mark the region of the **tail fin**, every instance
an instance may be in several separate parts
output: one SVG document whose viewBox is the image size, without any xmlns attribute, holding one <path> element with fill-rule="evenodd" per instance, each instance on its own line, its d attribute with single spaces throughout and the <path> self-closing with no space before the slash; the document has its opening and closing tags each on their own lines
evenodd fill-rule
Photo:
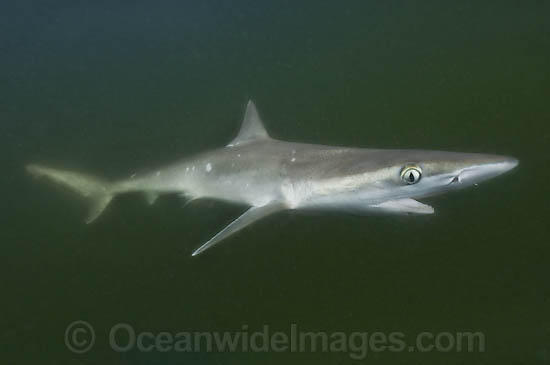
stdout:
<svg viewBox="0 0 550 365">
<path fill-rule="evenodd" d="M 98 218 L 111 201 L 115 194 L 111 190 L 111 184 L 101 179 L 88 175 L 72 171 L 60 170 L 32 164 L 26 166 L 27 171 L 34 176 L 39 177 L 44 177 L 52 181 L 68 188 L 73 191 L 78 193 L 84 197 L 88 198 L 91 202 L 90 210 L 85 222 L 89 224 Z"/>
</svg>

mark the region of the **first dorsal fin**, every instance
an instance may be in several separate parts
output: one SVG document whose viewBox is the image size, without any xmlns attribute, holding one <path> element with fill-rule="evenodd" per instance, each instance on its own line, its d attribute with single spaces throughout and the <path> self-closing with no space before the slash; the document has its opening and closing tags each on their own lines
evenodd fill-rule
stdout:
<svg viewBox="0 0 550 365">
<path fill-rule="evenodd" d="M 235 139 L 228 144 L 228 146 L 236 146 L 245 142 L 263 139 L 268 139 L 270 138 L 266 130 L 255 106 L 253 102 L 249 101 L 247 105 L 246 111 L 244 117 L 239 133 Z"/>
</svg>

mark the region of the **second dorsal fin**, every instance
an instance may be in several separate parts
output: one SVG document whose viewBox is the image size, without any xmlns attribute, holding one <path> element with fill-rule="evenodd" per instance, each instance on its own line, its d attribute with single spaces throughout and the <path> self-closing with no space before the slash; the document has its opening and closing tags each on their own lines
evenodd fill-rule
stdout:
<svg viewBox="0 0 550 365">
<path fill-rule="evenodd" d="M 228 144 L 228 146 L 236 146 L 245 142 L 263 139 L 268 139 L 270 138 L 266 130 L 255 106 L 253 102 L 249 101 L 247 104 L 246 110 L 242 124 L 239 133 L 235 139 Z"/>
</svg>

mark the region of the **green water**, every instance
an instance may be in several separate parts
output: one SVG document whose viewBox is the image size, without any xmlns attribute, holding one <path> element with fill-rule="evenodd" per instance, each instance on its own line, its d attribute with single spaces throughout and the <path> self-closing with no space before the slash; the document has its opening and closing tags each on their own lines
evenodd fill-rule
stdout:
<svg viewBox="0 0 550 365">
<path fill-rule="evenodd" d="M 7 364 L 346 364 L 350 363 L 487 364 L 550 362 L 549 207 L 548 144 L 550 140 L 550 1 L 293 2 L 95 2 L 60 2 L 48 4 L 25 1 L 0 5 L 0 107 L 3 204 L 1 241 L 0 359 Z M 66 192 L 30 179 L 22 168 L 28 162 L 42 162 L 85 170 L 111 179 L 225 144 L 235 136 L 248 98 L 255 100 L 272 136 L 293 141 L 363 147 L 436 149 L 513 155 L 522 162 L 513 172 L 465 191 L 425 200 L 437 210 L 433 216 L 407 217 L 282 213 L 264 220 L 194 260 L 189 253 L 243 211 L 241 207 L 200 200 L 185 207 L 178 197 L 165 197 L 149 208 L 140 196 L 128 195 L 116 200 L 96 224 L 84 226 L 85 203 Z M 108 334 L 120 322 L 130 324 L 138 332 L 224 331 L 263 330 L 290 332 L 293 323 L 303 331 L 404 333 L 410 343 L 419 332 L 482 332 L 485 337 L 485 351 L 369 351 L 363 360 L 354 360 L 349 352 L 207 352 L 113 351 Z M 87 321 L 95 328 L 95 346 L 86 354 L 73 354 L 64 343 L 65 328 L 75 320 Z"/>
</svg>

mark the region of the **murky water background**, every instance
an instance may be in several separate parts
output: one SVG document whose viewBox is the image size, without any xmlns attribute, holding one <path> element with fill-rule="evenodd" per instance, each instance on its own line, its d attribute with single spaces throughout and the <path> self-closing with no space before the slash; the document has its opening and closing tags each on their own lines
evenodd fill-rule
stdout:
<svg viewBox="0 0 550 365">
<path fill-rule="evenodd" d="M 0 358 L 7 363 L 102 364 L 310 364 L 358 363 L 347 353 L 179 353 L 139 352 L 117 353 L 109 347 L 109 331 L 115 323 L 126 322 L 139 331 L 165 332 L 261 330 L 263 325 L 287 332 L 293 322 L 305 331 L 406 333 L 408 340 L 421 331 L 439 332 L 482 331 L 486 337 L 486 352 L 369 352 L 362 362 L 439 364 L 488 363 L 545 363 L 550 361 L 548 198 L 548 144 L 550 140 L 550 3 L 544 1 L 508 2 L 321 2 L 317 1 L 241 2 L 62 2 L 47 4 L 26 1 L 0 5 L 0 109 L 3 202 L 1 240 Z M 357 217 L 335 214 L 284 213 L 269 217 L 195 260 L 189 253 L 240 213 L 243 208 L 205 200 L 185 206 L 178 197 L 166 197 L 150 208 L 139 195 L 128 195 L 116 200 L 101 219 L 91 226 L 84 226 L 85 202 L 26 175 L 23 166 L 33 161 L 86 170 L 111 179 L 225 144 L 235 136 L 248 98 L 254 98 L 272 136 L 286 140 L 363 147 L 436 149 L 507 154 L 520 158 L 521 165 L 511 173 L 468 190 L 427 200 L 437 211 L 429 217 Z M 75 355 L 64 344 L 65 328 L 75 320 L 86 320 L 95 327 L 96 344 L 87 354 Z"/>
</svg>

